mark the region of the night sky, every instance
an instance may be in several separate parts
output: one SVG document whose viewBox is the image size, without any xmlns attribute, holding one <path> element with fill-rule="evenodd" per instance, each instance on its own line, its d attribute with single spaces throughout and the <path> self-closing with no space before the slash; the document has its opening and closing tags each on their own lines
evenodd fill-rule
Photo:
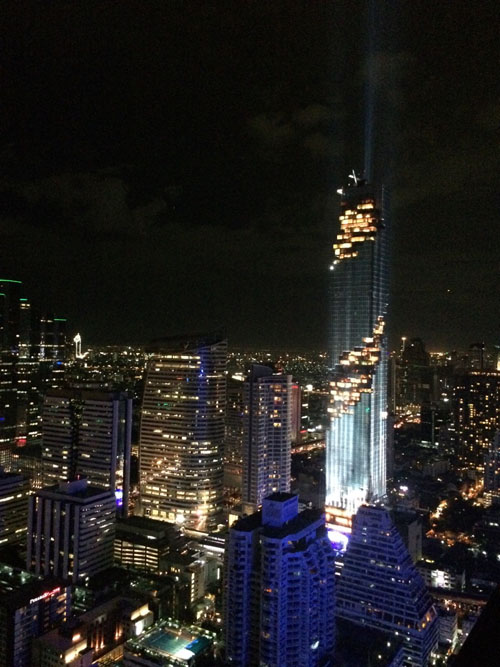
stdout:
<svg viewBox="0 0 500 667">
<path fill-rule="evenodd" d="M 0 166 L 0 274 L 22 280 L 32 302 L 69 318 L 69 332 L 80 331 L 85 342 L 132 343 L 180 332 L 226 326 L 231 344 L 313 349 L 326 347 L 328 266 L 338 222 L 338 189 L 352 169 L 363 167 L 366 116 L 371 121 L 375 178 L 389 184 L 392 194 L 393 260 L 389 332 L 394 346 L 401 335 L 422 336 L 431 350 L 476 342 L 500 343 L 499 143 L 500 125 L 499 1 L 375 0 L 371 19 L 368 4 L 351 0 L 101 1 L 4 2 Z"/>
</svg>

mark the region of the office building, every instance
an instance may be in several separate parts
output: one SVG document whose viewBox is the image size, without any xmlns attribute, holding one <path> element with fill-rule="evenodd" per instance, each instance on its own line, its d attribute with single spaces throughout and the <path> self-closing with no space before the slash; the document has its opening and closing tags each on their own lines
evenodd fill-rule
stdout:
<svg viewBox="0 0 500 667">
<path fill-rule="evenodd" d="M 119 491 L 120 499 L 125 514 L 128 507 L 130 475 L 131 432 L 132 428 L 132 400 L 126 393 L 118 392 L 84 391 L 73 389 L 59 389 L 48 392 L 45 398 L 43 412 L 43 447 L 42 452 L 45 484 L 49 485 L 59 481 L 66 481 L 85 476 L 91 485 L 115 492 Z"/>
<path fill-rule="evenodd" d="M 492 371 L 472 371 L 464 375 L 457 377 L 453 390 L 453 406 L 458 455 L 463 466 L 481 471 L 484 464 L 484 458 L 487 453 L 496 433 L 500 428 L 500 372 Z"/>
<path fill-rule="evenodd" d="M 85 479 L 68 482 L 62 482 L 51 487 L 45 487 L 30 498 L 28 521 L 27 568 L 37 574 L 47 575 L 52 574 L 77 583 L 85 582 L 93 575 L 113 565 L 113 546 L 115 530 L 115 494 L 108 490 L 89 485 Z"/>
<path fill-rule="evenodd" d="M 139 516 L 131 516 L 125 519 L 117 519 L 114 546 L 114 558 L 116 563 L 126 568 L 131 568 L 141 571 L 159 573 L 161 569 L 163 559 L 173 550 L 177 549 L 181 542 L 184 546 L 185 540 L 181 538 L 179 528 L 174 524 Z"/>
<path fill-rule="evenodd" d="M 385 193 L 379 194 L 364 181 L 355 179 L 353 185 L 341 191 L 340 231 L 334 246 L 335 257 L 331 266 L 330 315 L 331 325 L 330 348 L 331 370 L 329 415 L 330 421 L 326 450 L 326 505 L 352 515 L 362 503 L 383 499 L 386 489 L 387 355 L 386 349 L 385 320 L 388 300 L 387 253 L 387 202 Z"/>
<path fill-rule="evenodd" d="M 41 439 L 40 391 L 41 387 L 40 363 L 35 342 L 35 335 L 34 318 L 30 302 L 24 297 L 19 299 L 19 338 L 18 353 L 15 365 L 16 406 L 16 430 L 15 441 L 16 449 L 29 445 L 39 444 Z"/>
<path fill-rule="evenodd" d="M 21 475 L 13 473 L 6 473 L 0 466 L 0 546 L 15 544 L 24 544 L 26 540 L 28 506 L 30 493 L 30 484 L 29 480 Z"/>
<path fill-rule="evenodd" d="M 226 371 L 227 342 L 220 334 L 206 336 L 176 337 L 163 340 L 149 348 L 153 355 L 148 364 L 145 381 L 140 430 L 140 476 L 142 513 L 148 517 L 176 522 L 192 528 L 214 529 L 220 521 L 222 512 L 223 474 L 224 416 L 226 396 Z"/>
<path fill-rule="evenodd" d="M 268 366 L 253 365 L 249 376 L 245 382 L 244 393 L 245 412 L 244 417 L 243 450 L 243 471 L 242 502 L 244 511 L 249 514 L 258 509 L 264 498 L 274 492 L 290 492 L 291 441 L 292 383 L 291 376 L 274 373 Z"/>
<path fill-rule="evenodd" d="M 385 631 L 391 637 L 402 638 L 406 660 L 405 664 L 417 667 L 426 667 L 438 640 L 438 618 L 425 584 L 414 564 L 401 538 L 386 509 L 376 506 L 361 506 L 355 516 L 351 535 L 343 561 L 343 566 L 337 587 L 337 615 L 359 625 L 360 629 L 367 627 Z"/>
<path fill-rule="evenodd" d="M 11 471 L 20 474 L 28 479 L 32 490 L 40 489 L 44 487 L 43 478 L 43 467 L 41 446 L 37 445 L 33 445 L 15 449 L 13 455 L 11 465 Z"/>
<path fill-rule="evenodd" d="M 224 627 L 227 662 L 236 667 L 264 664 L 280 667 L 301 667 L 326 664 L 333 651 L 335 637 L 334 610 L 334 551 L 327 536 L 324 514 L 318 510 L 305 510 L 299 513 L 297 496 L 285 493 L 276 493 L 263 500 L 263 510 L 238 520 L 230 529 L 226 549 L 224 597 Z"/>
<path fill-rule="evenodd" d="M 16 570 L 6 565 L 0 565 L 0 664 L 6 667 L 32 667 L 35 663 L 32 648 L 33 640 L 66 620 L 69 614 L 71 599 L 71 588 L 68 583 L 53 577 L 35 577 L 27 572 Z"/>
</svg>

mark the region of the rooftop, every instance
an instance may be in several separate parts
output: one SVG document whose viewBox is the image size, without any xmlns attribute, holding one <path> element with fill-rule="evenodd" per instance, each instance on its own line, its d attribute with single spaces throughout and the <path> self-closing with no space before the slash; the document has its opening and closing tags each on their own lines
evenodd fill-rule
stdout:
<svg viewBox="0 0 500 667">
<path fill-rule="evenodd" d="M 210 346 L 225 341 L 226 337 L 224 331 L 216 331 L 203 334 L 198 333 L 172 336 L 153 340 L 146 348 L 146 352 L 158 353 L 169 352 L 179 353 L 191 350 L 196 350 L 200 348 Z"/>
<path fill-rule="evenodd" d="M 275 492 L 266 497 L 266 499 L 269 500 L 276 502 L 285 502 L 292 499 L 296 497 L 296 494 L 284 492 Z"/>
<path fill-rule="evenodd" d="M 2 564 L 0 567 L 0 605 L 9 609 L 14 610 L 24 606 L 27 606 L 37 601 L 50 598 L 65 591 L 67 587 L 67 583 L 58 578 L 50 576 L 40 578 L 27 572 L 15 569 Z"/>
<path fill-rule="evenodd" d="M 106 496 L 113 498 L 113 502 L 115 502 L 114 494 L 110 491 L 96 486 L 89 485 L 86 478 L 82 478 L 77 480 L 62 482 L 46 487 L 37 492 L 37 495 L 44 497 L 59 497 L 64 496 L 69 498 L 85 500 L 100 496 Z"/>
<path fill-rule="evenodd" d="M 197 657 L 210 651 L 214 638 L 212 633 L 194 626 L 183 626 L 177 622 L 170 619 L 158 623 L 150 630 L 137 639 L 130 640 L 126 643 L 125 652 L 137 655 L 144 653 L 146 657 L 150 657 L 168 660 L 172 662 L 162 662 L 160 664 L 191 665 L 195 662 Z"/>
<path fill-rule="evenodd" d="M 241 518 L 234 523 L 231 529 L 243 532 L 252 532 L 260 527 L 262 535 L 275 539 L 281 539 L 289 535 L 297 534 L 303 531 L 313 523 L 321 520 L 324 515 L 323 511 L 318 509 L 306 509 L 301 512 L 292 519 L 280 527 L 266 526 L 262 526 L 262 512 L 260 511 L 246 517 Z M 286 496 L 292 494 L 282 494 Z"/>
<path fill-rule="evenodd" d="M 75 388 L 67 389 L 62 388 L 60 389 L 50 389 L 46 394 L 47 397 L 54 398 L 63 398 L 86 401 L 96 401 L 109 402 L 130 397 L 126 392 L 98 390 L 76 389 Z"/>
</svg>

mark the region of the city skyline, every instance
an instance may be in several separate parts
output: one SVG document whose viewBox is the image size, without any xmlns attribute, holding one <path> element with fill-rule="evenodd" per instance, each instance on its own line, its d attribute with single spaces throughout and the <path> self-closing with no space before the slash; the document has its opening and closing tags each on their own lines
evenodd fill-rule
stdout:
<svg viewBox="0 0 500 667">
<path fill-rule="evenodd" d="M 328 322 L 324 313 L 330 247 L 339 209 L 335 191 L 351 168 L 362 168 L 367 84 L 373 84 L 374 177 L 391 185 L 394 228 L 391 317 L 388 332 L 392 347 L 400 335 L 420 336 L 437 349 L 461 347 L 481 338 L 490 344 L 498 343 L 496 234 L 490 211 L 496 198 L 497 152 L 494 141 L 497 113 L 494 59 L 496 3 L 484 2 L 473 12 L 460 3 L 427 11 L 424 1 L 395 6 L 379 3 L 368 35 L 366 3 L 256 3 L 196 8 L 185 4 L 149 2 L 147 13 L 129 0 L 119 5 L 83 3 L 68 10 L 58 3 L 37 7 L 33 23 L 24 11 L 7 13 L 6 118 L 1 181 L 2 275 L 23 280 L 30 297 L 47 311 L 56 307 L 91 342 L 144 342 L 163 335 L 227 326 L 230 343 L 324 349 Z M 31 34 L 29 46 L 21 34 Z M 391 178 L 379 178 L 386 168 Z"/>
<path fill-rule="evenodd" d="M 16 667 L 179 666 L 294 667 L 437 665 L 498 664 L 495 628 L 500 610 L 500 279 L 497 244 L 500 102 L 497 92 L 498 3 L 359 0 L 269 0 L 203 2 L 152 0 L 55 0 L 49 3 L 6 3 L 0 117 L 0 483 L 0 663 Z"/>
</svg>

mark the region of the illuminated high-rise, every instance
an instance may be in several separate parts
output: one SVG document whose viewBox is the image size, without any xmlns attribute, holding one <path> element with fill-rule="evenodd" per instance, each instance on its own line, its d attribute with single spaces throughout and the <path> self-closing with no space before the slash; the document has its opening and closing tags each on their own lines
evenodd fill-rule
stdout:
<svg viewBox="0 0 500 667">
<path fill-rule="evenodd" d="M 30 497 L 28 517 L 27 568 L 38 575 L 56 575 L 75 583 L 84 581 L 101 571 L 113 566 L 113 547 L 116 521 L 115 496 L 112 491 L 89 485 L 85 478 L 46 487 Z"/>
<path fill-rule="evenodd" d="M 17 417 L 16 367 L 19 351 L 20 300 L 22 285 L 21 281 L 8 279 L 0 279 L 0 464 L 9 469 L 11 463 L 12 451 L 15 445 Z"/>
<path fill-rule="evenodd" d="M 275 373 L 270 367 L 254 364 L 245 382 L 244 395 L 245 410 L 244 419 L 242 501 L 245 512 L 250 513 L 258 509 L 264 498 L 275 492 L 290 492 L 291 447 L 292 376 Z"/>
<path fill-rule="evenodd" d="M 132 414 L 132 399 L 124 392 L 92 391 L 73 389 L 60 389 L 46 392 L 43 409 L 43 443 L 42 454 L 44 481 L 46 485 L 61 481 L 70 481 L 83 476 L 94 486 L 113 491 L 123 503 L 123 513 L 127 514 L 129 495 Z"/>
<path fill-rule="evenodd" d="M 354 514 L 361 504 L 382 499 L 386 490 L 387 363 L 386 355 L 385 320 L 388 298 L 386 196 L 364 181 L 355 178 L 352 185 L 340 191 L 341 197 L 340 229 L 334 248 L 335 257 L 330 268 L 332 276 L 330 311 L 331 333 L 330 347 L 331 365 L 330 398 L 330 425 L 327 440 L 326 465 L 326 505 Z"/>
<path fill-rule="evenodd" d="M 500 373 L 496 371 L 472 371 L 464 375 L 456 377 L 453 389 L 453 401 L 455 428 L 457 436 L 458 455 L 461 463 L 464 467 L 481 470 L 484 463 L 484 458 L 492 444 L 496 433 L 500 428 Z"/>
<path fill-rule="evenodd" d="M 276 667 L 316 667 L 330 665 L 335 641 L 335 553 L 327 534 L 324 514 L 321 510 L 307 509 L 299 512 L 298 496 L 287 493 L 274 493 L 263 500 L 261 511 L 240 519 L 231 526 L 227 540 L 225 554 L 224 611 L 224 634 L 227 664 L 236 667 L 252 667 L 256 665 L 272 665 Z"/>
<path fill-rule="evenodd" d="M 389 638 L 403 642 L 404 665 L 408 667 L 427 667 L 432 652 L 435 648 L 438 640 L 438 620 L 432 599 L 421 576 L 415 566 L 399 532 L 386 509 L 378 506 L 361 506 L 354 519 L 352 533 L 343 560 L 343 565 L 336 591 L 336 615 L 359 626 L 360 632 L 365 628 L 374 628 L 387 634 Z"/>
<path fill-rule="evenodd" d="M 140 435 L 140 474 L 142 511 L 145 516 L 172 521 L 194 528 L 205 529 L 215 528 L 220 519 L 222 508 L 223 449 L 225 424 L 224 413 L 225 409 L 227 341 L 219 333 L 205 336 L 177 337 L 163 340 L 149 350 L 153 353 L 147 368 L 142 408 Z"/>
</svg>

